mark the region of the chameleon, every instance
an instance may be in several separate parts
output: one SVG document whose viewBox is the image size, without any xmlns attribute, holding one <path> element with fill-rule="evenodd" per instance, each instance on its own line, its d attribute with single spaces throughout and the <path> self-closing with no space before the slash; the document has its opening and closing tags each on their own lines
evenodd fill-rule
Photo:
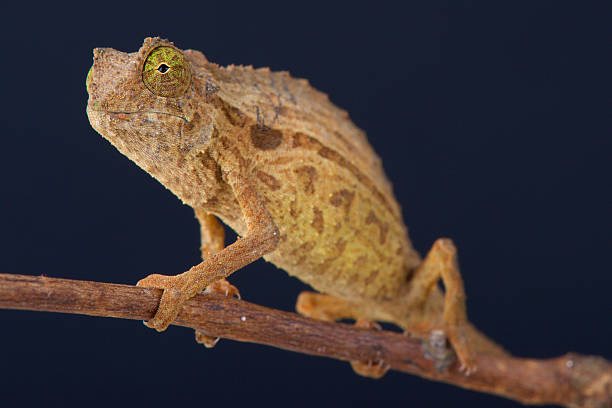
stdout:
<svg viewBox="0 0 612 408">
<path fill-rule="evenodd" d="M 505 354 L 505 350 L 476 329 L 467 319 L 463 281 L 458 268 L 456 247 L 449 238 L 438 239 L 423 259 L 413 247 L 398 204 L 380 161 L 363 132 L 351 120 L 347 112 L 334 105 L 327 95 L 313 88 L 306 79 L 295 79 L 287 72 L 273 72 L 268 68 L 214 64 L 199 51 L 178 49 L 171 41 L 147 37 L 138 52 L 126 53 L 109 48 L 96 48 L 86 82 L 88 95 L 87 114 L 92 127 L 114 146 L 192 208 L 200 224 L 202 262 L 177 275 L 152 274 L 139 281 L 137 286 L 164 289 L 155 317 L 144 323 L 149 327 L 163 332 L 177 316 L 186 300 L 205 290 L 239 296 L 239 291 L 224 278 L 262 257 L 316 289 L 299 294 L 295 308 L 302 315 L 331 322 L 351 318 L 357 326 L 380 330 L 379 322 L 391 322 L 411 335 L 426 338 L 430 333 L 442 331 L 467 375 L 476 369 L 476 353 Z M 351 363 L 357 373 L 377 379 L 386 372 L 385 364 L 357 361 Z M 222 221 L 239 235 L 235 242 L 226 246 Z M 196 331 L 196 340 L 212 347 L 217 339 Z"/>
</svg>

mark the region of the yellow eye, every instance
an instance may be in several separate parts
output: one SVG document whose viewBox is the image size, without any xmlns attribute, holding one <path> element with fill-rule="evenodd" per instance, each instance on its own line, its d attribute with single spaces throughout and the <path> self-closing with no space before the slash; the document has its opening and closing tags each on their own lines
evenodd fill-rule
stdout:
<svg viewBox="0 0 612 408">
<path fill-rule="evenodd" d="M 181 52 L 172 47 L 166 46 L 161 46 L 153 49 L 148 55 L 143 66 L 142 76 L 144 84 L 149 90 L 157 95 L 164 97 L 178 97 L 185 93 L 189 86 L 190 82 L 190 72 L 188 67 Z"/>
</svg>

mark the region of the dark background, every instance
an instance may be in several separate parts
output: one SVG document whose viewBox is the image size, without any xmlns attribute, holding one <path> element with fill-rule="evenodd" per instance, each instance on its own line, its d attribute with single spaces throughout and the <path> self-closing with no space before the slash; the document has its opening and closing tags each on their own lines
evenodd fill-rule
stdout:
<svg viewBox="0 0 612 408">
<path fill-rule="evenodd" d="M 376 3 L 277 4 L 224 2 L 87 3 L 67 8 L 19 3 L 4 7 L 1 71 L 2 196 L 1 201 L 2 273 L 27 274 L 132 284 L 150 273 L 177 274 L 198 262 L 198 227 L 191 210 L 111 146 L 90 127 L 85 112 L 85 80 L 94 47 L 108 46 L 124 51 L 137 51 L 146 35 L 161 35 L 181 47 L 202 50 L 211 61 L 266 66 L 304 77 L 349 113 L 358 126 L 366 130 L 392 181 L 415 247 L 424 254 L 437 237 L 450 236 L 458 244 L 471 321 L 518 356 L 550 357 L 573 351 L 612 358 L 610 243 L 610 70 L 603 65 L 610 52 L 610 8 L 594 2 L 444 2 L 427 0 L 401 6 Z M 94 404 L 111 399 L 128 403 L 169 402 L 174 406 L 223 404 L 271 404 L 348 406 L 376 400 L 404 406 L 445 406 L 453 402 L 477 407 L 516 407 L 518 403 L 394 372 L 377 382 L 354 375 L 347 363 L 225 340 L 209 351 L 194 342 L 191 330 L 173 327 L 161 335 L 144 327 L 141 322 L 21 311 L 0 311 L 0 401 L 31 405 L 54 402 Z M 248 301 L 292 311 L 296 296 L 306 286 L 261 260 L 230 278 Z"/>
</svg>

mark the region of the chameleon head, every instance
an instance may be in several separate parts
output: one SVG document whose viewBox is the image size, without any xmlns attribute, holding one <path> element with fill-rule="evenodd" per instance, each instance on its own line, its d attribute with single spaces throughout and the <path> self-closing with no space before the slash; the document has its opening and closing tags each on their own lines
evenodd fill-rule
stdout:
<svg viewBox="0 0 612 408">
<path fill-rule="evenodd" d="M 147 38 L 139 51 L 134 53 L 123 53 L 110 48 L 96 48 L 93 52 L 93 64 L 87 75 L 86 85 L 89 96 L 87 114 L 93 127 L 119 150 L 172 190 L 170 175 L 175 179 L 183 172 L 180 168 L 186 161 L 186 156 L 208 142 L 213 131 L 212 123 L 200 101 L 205 99 L 200 94 L 205 87 L 193 73 L 193 68 L 188 56 L 168 41 L 157 38 Z"/>
</svg>

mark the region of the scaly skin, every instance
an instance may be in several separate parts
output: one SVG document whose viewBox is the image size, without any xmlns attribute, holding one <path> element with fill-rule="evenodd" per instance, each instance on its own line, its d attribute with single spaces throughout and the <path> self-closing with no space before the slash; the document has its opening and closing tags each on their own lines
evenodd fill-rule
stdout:
<svg viewBox="0 0 612 408">
<path fill-rule="evenodd" d="M 148 325 L 164 331 L 187 298 L 263 255 L 265 259 L 332 297 L 315 299 L 305 294 L 298 305 L 299 312 L 316 317 L 343 301 L 343 315 L 335 315 L 331 320 L 347 317 L 364 320 L 392 322 L 408 330 L 423 334 L 438 327 L 446 330 L 465 367 L 471 370 L 472 351 L 504 352 L 474 329 L 465 320 L 463 285 L 455 266 L 454 247 L 448 240 L 439 243 L 423 263 L 411 244 L 401 213 L 379 159 L 367 141 L 365 134 L 352 123 L 346 112 L 333 105 L 326 95 L 310 87 L 306 80 L 293 78 L 287 73 L 241 66 L 221 67 L 208 61 L 201 52 L 190 50 L 181 51 L 165 40 L 147 38 L 139 52 L 127 54 L 108 48 L 94 50 L 94 63 L 86 79 L 89 96 L 87 111 L 92 126 L 122 152 L 197 211 L 199 220 L 215 215 L 245 238 L 206 259 L 203 263 L 176 278 L 153 274 L 139 284 L 166 288 L 158 314 Z M 445 297 L 435 283 L 442 277 L 447 288 Z M 202 224 L 203 237 L 210 234 L 204 224 L 214 225 L 209 220 Z"/>
</svg>

